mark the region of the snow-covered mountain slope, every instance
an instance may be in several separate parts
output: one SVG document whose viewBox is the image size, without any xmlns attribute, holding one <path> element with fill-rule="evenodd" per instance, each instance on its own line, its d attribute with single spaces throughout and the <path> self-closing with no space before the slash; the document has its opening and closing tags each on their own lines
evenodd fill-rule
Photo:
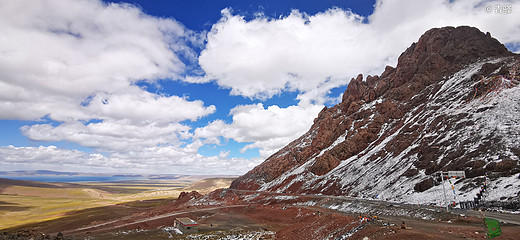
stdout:
<svg viewBox="0 0 520 240">
<path fill-rule="evenodd" d="M 471 27 L 447 27 L 428 31 L 399 57 L 397 68 L 387 67 L 382 76 L 368 76 L 365 80 L 361 75 L 351 80 L 341 103 L 331 108 L 323 109 L 308 132 L 269 158 L 263 163 L 233 182 L 232 188 L 265 190 L 286 192 L 357 196 L 396 201 L 435 203 L 443 199 L 443 189 L 438 173 L 442 171 L 465 171 L 467 179 L 452 179 L 455 195 L 450 185 L 446 181 L 447 198 L 457 201 L 472 200 L 479 191 L 487 172 L 489 177 L 487 200 L 517 199 L 520 192 L 520 104 L 520 57 L 511 53 L 494 38 Z"/>
</svg>

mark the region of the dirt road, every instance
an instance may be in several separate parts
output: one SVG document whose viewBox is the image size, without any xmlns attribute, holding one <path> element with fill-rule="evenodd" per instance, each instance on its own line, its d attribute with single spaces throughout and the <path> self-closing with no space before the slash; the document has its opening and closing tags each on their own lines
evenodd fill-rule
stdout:
<svg viewBox="0 0 520 240">
<path fill-rule="evenodd" d="M 243 207 L 248 205 L 233 205 L 229 206 L 224 206 L 196 209 L 180 211 L 155 216 L 142 219 L 136 219 L 132 220 L 128 217 L 107 222 L 99 224 L 92 225 L 63 232 L 68 234 L 82 232 L 91 231 L 89 232 L 96 231 L 102 231 L 108 228 L 108 229 L 112 230 L 121 228 L 132 225 L 161 219 L 180 215 L 189 213 L 205 211 L 210 211 L 224 209 L 228 208 Z M 121 221 L 122 223 L 117 224 Z"/>
<path fill-rule="evenodd" d="M 335 199 L 343 201 L 359 201 L 379 205 L 381 204 L 386 205 L 390 204 L 394 207 L 405 209 L 411 209 L 416 208 L 417 205 L 413 204 L 409 204 L 391 203 L 380 201 L 365 199 L 359 199 L 350 197 L 342 196 L 323 195 L 305 194 L 296 194 L 282 193 L 262 191 L 240 190 L 234 189 L 225 189 L 228 191 L 232 191 L 248 193 L 252 194 L 257 193 L 265 193 L 275 195 L 283 195 L 300 196 L 311 197 L 321 199 Z M 499 220 L 500 222 L 518 225 L 520 225 L 520 214 L 513 214 L 494 212 L 489 212 L 485 211 L 487 212 L 483 212 L 485 217 L 493 218 Z M 468 216 L 471 216 L 480 218 L 480 212 L 472 210 L 454 209 L 449 212 L 455 214 L 464 214 Z M 434 207 L 423 205 L 418 206 L 425 209 L 435 209 Z"/>
<path fill-rule="evenodd" d="M 490 212 L 484 211 L 483 213 L 485 217 L 493 218 L 499 220 L 500 222 L 513 224 L 518 225 L 520 225 L 520 214 L 510 214 L 495 212 Z M 466 214 L 471 216 L 480 217 L 480 213 L 478 211 L 470 210 L 465 212 Z"/>
</svg>

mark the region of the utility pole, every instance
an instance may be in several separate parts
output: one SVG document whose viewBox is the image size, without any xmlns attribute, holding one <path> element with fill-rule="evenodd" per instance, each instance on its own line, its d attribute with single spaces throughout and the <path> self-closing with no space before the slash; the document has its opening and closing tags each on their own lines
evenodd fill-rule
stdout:
<svg viewBox="0 0 520 240">
<path fill-rule="evenodd" d="M 465 171 L 449 171 L 447 172 L 446 172 L 447 177 L 452 178 L 452 177 L 455 178 L 459 177 L 466 178 Z M 445 181 L 444 177 L 445 171 L 444 173 L 441 169 L 441 174 L 443 189 L 444 200 L 444 204 L 447 208 L 447 203 L 448 203 L 446 195 L 445 186 Z M 451 185 L 452 186 L 454 197 L 454 202 L 456 202 L 456 196 L 454 188 L 454 184 Z M 451 184 L 451 180 L 450 179 L 450 184 Z"/>
<path fill-rule="evenodd" d="M 445 190 L 444 177 L 442 170 L 441 171 L 441 176 L 443 188 L 444 200 L 444 204 L 442 205 L 446 205 L 447 201 L 446 192 Z M 447 212 L 447 209 L 446 210 Z"/>
</svg>

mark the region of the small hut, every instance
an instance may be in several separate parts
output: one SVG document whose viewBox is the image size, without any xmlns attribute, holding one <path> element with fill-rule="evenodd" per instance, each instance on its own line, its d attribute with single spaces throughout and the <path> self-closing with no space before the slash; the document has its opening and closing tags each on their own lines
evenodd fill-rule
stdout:
<svg viewBox="0 0 520 240">
<path fill-rule="evenodd" d="M 185 217 L 181 218 L 176 218 L 174 222 L 174 227 L 178 229 L 185 234 L 188 233 L 189 233 L 197 232 L 198 223 L 195 221 L 189 218 Z"/>
</svg>

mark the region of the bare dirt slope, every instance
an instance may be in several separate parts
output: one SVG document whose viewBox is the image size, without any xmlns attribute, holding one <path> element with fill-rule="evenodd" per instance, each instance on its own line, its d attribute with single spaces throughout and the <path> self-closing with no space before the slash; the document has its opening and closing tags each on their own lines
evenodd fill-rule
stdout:
<svg viewBox="0 0 520 240">
<path fill-rule="evenodd" d="M 26 224 L 57 219 L 66 216 L 71 212 L 75 212 L 84 209 L 102 207 L 127 202 L 155 199 L 175 198 L 189 186 L 190 190 L 200 190 L 207 192 L 223 187 L 228 187 L 232 179 L 211 178 L 207 180 L 194 177 L 187 177 L 176 179 L 161 179 L 118 182 L 58 183 L 46 183 L 31 181 L 0 179 L 0 225 L 0 229 L 8 228 Z"/>
<path fill-rule="evenodd" d="M 206 195 L 201 195 L 194 192 L 182 194 L 181 198 L 169 201 L 125 204 L 74 213 L 65 218 L 38 225 L 26 226 L 26 230 L 34 230 L 53 235 L 60 231 L 71 237 L 97 239 L 219 239 L 225 238 L 258 239 L 367 239 L 431 239 L 486 239 L 482 220 L 478 218 L 448 213 L 423 206 L 398 205 L 390 203 L 349 198 L 340 198 L 333 196 L 300 195 L 265 192 L 226 190 L 221 189 Z M 187 235 L 175 235 L 171 228 L 176 217 L 189 217 L 199 222 L 199 233 Z M 495 239 L 514 239 L 520 232 L 520 227 L 502 223 L 503 234 Z M 356 209 L 342 207 L 337 206 L 352 206 Z M 404 220 L 406 228 L 400 227 Z M 375 219 L 374 213 L 378 213 Z"/>
<path fill-rule="evenodd" d="M 208 179 L 203 179 L 192 184 L 186 188 L 186 191 L 196 191 L 202 194 L 206 194 L 211 192 L 217 189 L 224 188 L 228 188 L 235 179 L 236 178 L 206 178 Z"/>
</svg>

